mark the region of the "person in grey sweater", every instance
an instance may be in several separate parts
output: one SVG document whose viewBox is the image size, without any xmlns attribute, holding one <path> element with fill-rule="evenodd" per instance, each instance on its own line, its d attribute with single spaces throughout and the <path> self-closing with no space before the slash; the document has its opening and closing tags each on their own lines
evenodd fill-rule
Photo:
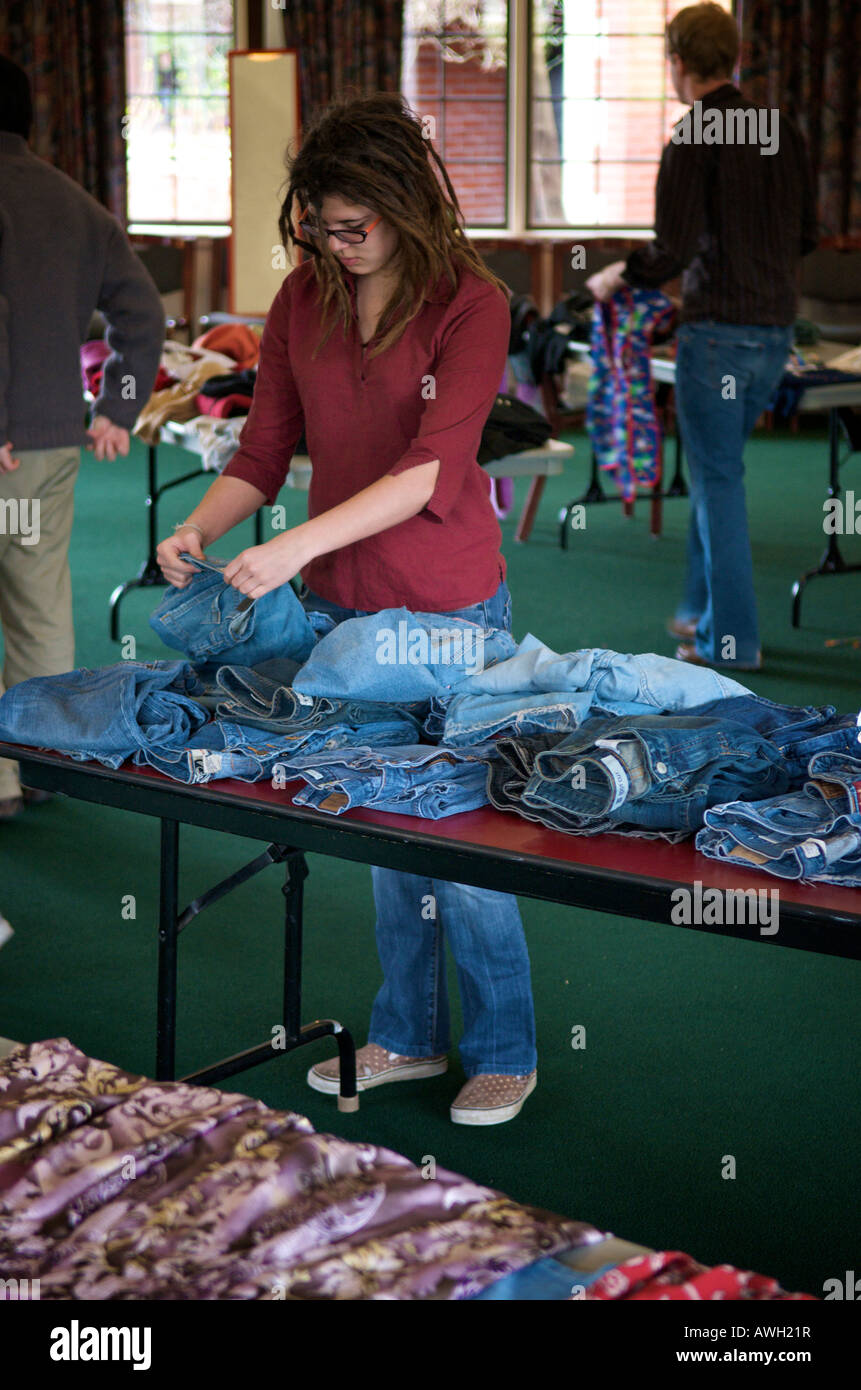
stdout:
<svg viewBox="0 0 861 1390">
<path fill-rule="evenodd" d="M 100 460 L 129 453 L 129 433 L 154 384 L 164 338 L 164 312 L 156 286 L 132 250 L 122 225 L 79 185 L 29 150 L 32 104 L 29 80 L 21 67 L 0 56 L 0 626 L 3 632 L 4 658 L 0 691 L 28 677 L 56 674 L 74 667 L 74 640 L 68 551 L 73 515 L 73 492 L 83 444 Z M 95 309 L 105 316 L 110 357 L 106 360 L 91 425 L 86 429 L 79 352 Z M 24 801 L 41 799 L 40 794 L 21 791 L 16 763 L 0 758 L 0 820 L 18 814 Z"/>
</svg>

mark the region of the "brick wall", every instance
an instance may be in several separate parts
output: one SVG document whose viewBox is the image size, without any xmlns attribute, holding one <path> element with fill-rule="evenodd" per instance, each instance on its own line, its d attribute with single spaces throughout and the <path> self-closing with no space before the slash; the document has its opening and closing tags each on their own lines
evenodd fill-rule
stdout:
<svg viewBox="0 0 861 1390">
<path fill-rule="evenodd" d="M 506 142 L 506 70 L 484 71 L 478 58 L 463 63 L 443 62 L 437 44 L 432 39 L 420 42 L 411 102 L 418 115 L 434 117 L 436 125 L 435 146 L 443 159 L 458 196 L 467 224 L 505 222 Z M 445 94 L 445 111 L 440 97 Z"/>
<path fill-rule="evenodd" d="M 559 166 L 534 163 L 532 175 L 532 206 L 535 225 L 573 224 L 648 227 L 654 216 L 654 189 L 661 149 L 682 109 L 671 90 L 665 92 L 664 22 L 685 0 L 601 0 L 602 25 L 609 31 L 604 36 L 584 35 L 568 43 L 565 159 L 578 165 L 567 174 L 568 199 L 565 203 Z M 473 227 L 505 222 L 506 71 L 486 71 L 477 57 L 463 62 L 444 61 L 435 39 L 417 40 L 415 70 L 408 78 L 410 100 L 418 113 L 435 117 L 437 132 L 436 145 L 447 166 L 467 220 Z M 536 99 L 530 114 L 532 154 L 554 161 L 560 154 L 552 103 Z M 532 94 L 537 98 L 551 96 L 545 65 L 535 66 Z M 615 98 L 590 105 L 597 96 Z M 540 41 L 533 51 L 541 55 Z"/>
</svg>

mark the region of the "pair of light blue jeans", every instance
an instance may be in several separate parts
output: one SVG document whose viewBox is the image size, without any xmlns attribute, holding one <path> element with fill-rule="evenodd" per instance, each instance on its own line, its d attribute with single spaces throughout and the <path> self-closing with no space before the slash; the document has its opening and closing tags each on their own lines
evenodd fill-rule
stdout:
<svg viewBox="0 0 861 1390">
<path fill-rule="evenodd" d="M 513 654 L 516 646 L 508 630 L 485 626 L 486 616 L 503 617 L 490 600 L 472 607 L 443 614 L 414 613 L 402 607 L 371 613 L 360 610 L 337 610 L 352 616 L 338 621 L 336 628 L 321 638 L 293 682 L 295 690 L 307 695 L 389 701 L 402 705 L 448 694 L 467 677 Z M 319 611 L 320 617 L 330 616 L 334 605 Z M 464 612 L 478 614 L 474 619 L 461 617 Z"/>
<path fill-rule="evenodd" d="M 484 740 L 494 734 L 511 731 L 517 737 L 576 728 L 593 712 L 632 716 L 685 710 L 705 701 L 748 694 L 746 687 L 721 673 L 653 653 L 628 654 L 606 649 L 584 649 L 558 654 L 530 633 L 526 635 L 511 656 L 461 679 L 449 699 L 444 715 L 443 734 L 444 742 L 459 746 Z M 432 701 L 431 712 L 436 727 L 440 710 Z"/>
<path fill-rule="evenodd" d="M 426 1058 L 447 1053 L 452 1045 L 444 950 L 446 938 L 455 961 L 463 1015 L 460 1057 L 466 1075 L 492 1074 L 527 1075 L 536 1065 L 535 1027 L 528 952 L 516 899 L 512 895 L 374 866 L 372 873 L 376 910 L 376 940 L 384 979 L 373 1006 L 368 1040 L 402 1056 Z M 494 596 L 471 607 L 435 617 L 465 620 L 487 630 L 510 631 L 510 596 L 503 582 Z M 371 615 L 332 604 L 305 590 L 301 598 L 306 609 L 329 613 L 338 622 Z"/>
<path fill-rule="evenodd" d="M 271 658 L 290 658 L 302 663 L 309 656 L 317 640 L 317 633 L 291 585 L 286 583 L 255 600 L 249 600 L 238 590 L 224 580 L 222 572 L 228 562 L 208 556 L 204 561 L 186 554 L 199 571 L 185 588 L 169 586 L 162 600 L 149 618 L 150 626 L 168 647 L 184 652 L 195 663 L 237 663 L 252 667 Z"/>
<path fill-rule="evenodd" d="M 185 747 L 207 718 L 207 712 L 194 697 L 198 684 L 193 668 L 184 660 L 143 662 L 127 660 L 97 669 L 79 668 L 56 675 L 30 678 L 13 686 L 0 698 L 0 740 L 57 750 L 77 760 L 95 760 L 115 769 L 142 748 L 160 746 L 170 750 Z"/>
<path fill-rule="evenodd" d="M 691 502 L 685 590 L 676 617 L 683 622 L 697 621 L 695 644 L 697 652 L 708 660 L 727 664 L 757 665 L 760 642 L 744 485 L 744 446 L 760 414 L 768 407 L 781 380 L 792 341 L 792 327 L 744 325 L 705 320 L 681 324 L 678 334 L 675 396 L 680 429 L 688 458 Z"/>
</svg>

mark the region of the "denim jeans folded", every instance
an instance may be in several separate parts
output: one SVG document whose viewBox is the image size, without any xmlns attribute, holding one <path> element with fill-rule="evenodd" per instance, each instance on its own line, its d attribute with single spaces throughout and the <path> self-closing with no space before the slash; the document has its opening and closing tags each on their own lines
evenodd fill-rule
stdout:
<svg viewBox="0 0 861 1390">
<path fill-rule="evenodd" d="M 440 741 L 444 735 L 447 711 L 452 699 L 450 694 L 433 696 L 427 703 L 427 710 L 423 723 L 423 730 L 424 736 L 434 742 Z"/>
<path fill-rule="evenodd" d="M 861 829 L 840 830 L 836 827 L 832 832 L 821 832 L 798 845 L 785 843 L 777 836 L 774 844 L 755 849 L 739 842 L 735 834 L 706 826 L 696 836 L 695 847 L 707 857 L 791 880 L 830 883 L 838 886 L 861 887 Z"/>
<path fill-rule="evenodd" d="M 450 746 L 468 745 L 501 733 L 522 739 L 545 731 L 563 733 L 575 729 L 589 716 L 595 692 L 554 691 L 541 694 L 493 695 L 455 693 L 448 704 L 443 727 L 443 741 Z M 638 712 L 649 713 L 648 706 L 637 706 Z"/>
<path fill-rule="evenodd" d="M 493 697 L 522 695 L 525 704 L 531 694 L 555 692 L 593 692 L 595 704 L 610 713 L 631 713 L 631 705 L 641 705 L 651 712 L 682 711 L 708 700 L 750 694 L 746 687 L 716 671 L 692 665 L 652 653 L 624 654 L 604 649 L 584 649 L 559 655 L 528 633 L 511 656 L 459 681 L 456 693 Z"/>
<path fill-rule="evenodd" d="M 271 743 L 257 737 L 257 731 L 249 730 L 222 720 L 210 720 L 181 748 L 170 748 L 155 744 L 140 748 L 134 755 L 134 763 L 152 767 L 172 779 L 187 784 L 204 784 L 214 780 L 229 778 L 255 783 L 269 776 L 272 764 L 283 754 L 283 743 L 279 740 Z"/>
<path fill-rule="evenodd" d="M 217 713 L 221 716 L 274 732 L 292 734 L 313 728 L 319 729 L 344 726 L 375 731 L 366 741 L 382 744 L 412 742 L 420 735 L 427 706 L 425 701 L 409 706 L 385 702 L 310 696 L 259 675 L 260 668 L 223 667 L 217 673 L 217 684 L 226 698 L 217 705 Z"/>
<path fill-rule="evenodd" d="M 200 571 L 183 590 L 170 586 L 161 602 L 150 617 L 150 625 L 167 646 L 184 652 L 195 662 L 210 662 L 217 657 L 226 662 L 253 666 L 273 658 L 284 657 L 303 662 L 311 652 L 317 640 L 317 635 L 292 586 L 287 583 L 251 602 L 240 612 L 240 605 L 247 603 L 245 596 L 224 580 L 221 572 L 228 562 L 209 558 L 204 562 L 195 561 Z"/>
<path fill-rule="evenodd" d="M 218 717 L 242 723 L 248 727 L 281 739 L 287 747 L 292 741 L 297 743 L 312 733 L 325 737 L 330 733 L 338 735 L 338 740 L 329 746 L 336 747 L 346 744 L 364 744 L 383 747 L 398 744 L 410 744 L 416 739 L 418 730 L 415 721 L 400 716 L 394 706 L 385 717 L 373 722 L 359 722 L 348 714 L 343 714 L 336 708 L 317 720 L 280 720 L 253 716 L 243 707 L 231 701 L 221 701 L 217 707 Z"/>
<path fill-rule="evenodd" d="M 294 682 L 294 689 L 306 695 L 384 701 L 401 705 L 446 694 L 468 675 L 508 656 L 515 650 L 515 642 L 508 632 L 449 614 L 422 614 L 399 608 L 345 619 L 319 641 Z"/>
<path fill-rule="evenodd" d="M 787 789 L 788 779 L 778 750 L 769 740 L 743 724 L 725 720 L 675 714 L 612 719 L 590 718 L 574 733 L 535 757 L 534 771 L 522 793 L 523 803 L 535 809 L 549 807 L 568 815 L 572 827 L 615 826 L 626 833 L 631 830 L 692 832 L 702 825 L 704 809 L 728 799 L 751 800 Z"/>
<path fill-rule="evenodd" d="M 709 702 L 685 712 L 689 715 L 722 717 L 746 724 L 769 738 L 782 752 L 791 787 L 803 785 L 811 756 L 820 751 L 851 752 L 859 750 L 857 719 L 855 715 L 838 716 L 834 706 L 812 707 L 795 707 L 782 705 L 754 694 Z"/>
<path fill-rule="evenodd" d="M 546 735 L 528 739 L 502 738 L 495 743 L 499 758 L 489 766 L 487 784 L 488 799 L 497 809 L 511 811 L 546 827 L 577 835 L 594 835 L 606 833 L 623 833 L 635 838 L 661 839 L 673 844 L 685 838 L 688 831 L 654 830 L 624 825 L 607 818 L 598 818 L 590 823 L 576 823 L 569 812 L 546 802 L 527 803 L 523 798 L 523 793 L 533 774 L 536 754 L 559 745 L 559 736 Z"/>
<path fill-rule="evenodd" d="M 487 744 L 468 750 L 457 750 L 422 744 L 390 748 L 363 746 L 303 754 L 283 759 L 272 768 L 273 778 L 285 781 L 300 775 L 310 786 L 295 796 L 295 804 L 310 804 L 338 814 L 355 806 L 383 806 L 392 809 L 397 802 L 404 814 L 422 815 L 426 813 L 432 818 L 485 804 L 487 800 L 485 789 L 487 764 L 495 755 L 495 744 Z"/>
<path fill-rule="evenodd" d="M 182 748 L 208 717 L 206 710 L 186 692 L 196 684 L 190 664 L 176 660 L 167 662 L 124 661 L 98 669 L 79 668 L 59 675 L 30 678 L 11 687 L 0 699 L 0 739 L 53 749 L 79 760 L 96 760 L 115 769 L 141 748 L 154 744 L 169 748 Z"/>
<path fill-rule="evenodd" d="M 435 819 L 473 809 L 487 803 L 486 784 L 486 762 L 453 761 L 442 756 L 423 765 L 400 768 L 389 765 L 375 771 L 370 769 L 346 771 L 336 778 L 326 775 L 325 780 L 313 781 L 294 796 L 294 804 L 309 805 L 338 814 L 354 807 L 367 807 Z M 306 778 L 313 776 L 313 769 L 307 769 L 300 774 Z"/>
<path fill-rule="evenodd" d="M 453 778 L 438 780 L 418 788 L 408 796 L 389 801 L 383 799 L 374 803 L 374 809 L 378 810 L 436 820 L 477 809 L 488 804 L 486 785 L 486 769 L 471 768 Z"/>
<path fill-rule="evenodd" d="M 704 829 L 697 837 L 696 846 L 707 855 L 771 872 L 781 877 L 855 885 L 861 884 L 861 758 L 825 751 L 815 754 L 810 763 L 810 779 L 801 790 L 751 803 L 730 802 L 707 810 Z"/>
<path fill-rule="evenodd" d="M 149 765 L 178 781 L 193 784 L 228 778 L 254 782 L 275 776 L 275 766 L 301 753 L 317 760 L 333 750 L 344 750 L 379 733 L 381 744 L 387 735 L 394 742 L 399 731 L 375 726 L 366 726 L 359 730 L 344 726 L 308 729 L 290 734 L 274 732 L 219 718 L 207 724 L 183 748 L 173 749 L 152 745 L 140 748 L 135 756 L 136 763 Z M 406 741 L 409 732 L 405 729 L 403 733 Z"/>
<path fill-rule="evenodd" d="M 226 693 L 238 699 L 247 699 L 250 707 L 265 713 L 271 712 L 272 701 L 277 691 L 285 687 L 290 687 L 302 664 L 294 659 L 281 657 L 261 662 L 253 666 L 208 663 L 205 669 L 212 672 L 211 681 L 213 688 L 221 698 Z"/>
</svg>

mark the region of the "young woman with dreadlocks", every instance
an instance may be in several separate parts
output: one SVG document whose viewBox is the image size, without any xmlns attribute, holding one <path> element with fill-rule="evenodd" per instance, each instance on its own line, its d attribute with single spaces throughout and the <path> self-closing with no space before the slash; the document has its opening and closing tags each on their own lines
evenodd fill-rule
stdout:
<svg viewBox="0 0 861 1390">
<path fill-rule="evenodd" d="M 197 554 L 278 494 L 303 427 L 313 465 L 308 521 L 236 556 L 224 571 L 227 582 L 254 599 L 302 574 L 304 606 L 340 621 L 394 607 L 473 620 L 487 627 L 511 627 L 500 528 L 475 453 L 503 373 L 510 330 L 507 292 L 466 239 L 457 194 L 420 120 L 397 94 L 381 94 L 332 105 L 306 133 L 300 151 L 288 161 L 289 180 L 279 222 L 283 244 L 296 243 L 311 254 L 283 282 L 266 319 L 252 407 L 236 454 L 178 533 L 158 547 L 163 573 L 176 586 L 188 583 L 194 571 L 177 557 L 182 549 Z M 536 1084 L 535 1034 L 528 955 L 516 900 L 510 895 L 374 867 L 377 942 L 384 978 L 372 1010 L 368 1044 L 358 1051 L 358 1089 L 444 1073 L 450 1044 L 443 933 L 456 961 L 464 1024 L 459 1051 L 467 1081 L 450 1109 L 454 1122 L 492 1125 L 514 1117 Z M 307 1081 L 317 1091 L 338 1091 L 338 1061 L 312 1066 Z"/>
</svg>

